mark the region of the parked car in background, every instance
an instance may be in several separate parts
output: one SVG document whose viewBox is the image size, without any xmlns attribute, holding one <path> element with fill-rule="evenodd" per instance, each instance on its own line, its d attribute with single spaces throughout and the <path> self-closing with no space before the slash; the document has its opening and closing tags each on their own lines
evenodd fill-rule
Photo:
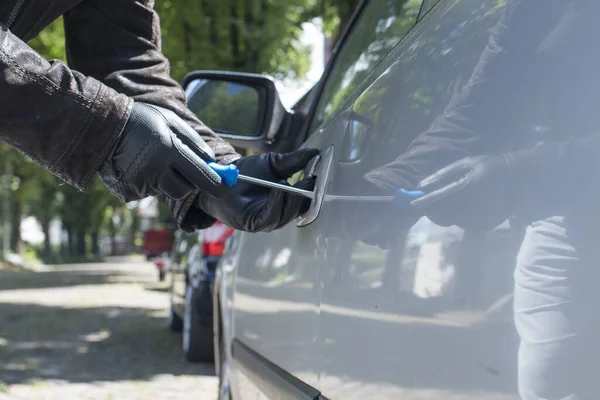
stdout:
<svg viewBox="0 0 600 400">
<path fill-rule="evenodd" d="M 166 252 L 155 258 L 154 257 L 153 262 L 156 267 L 158 274 L 158 278 L 160 282 L 164 281 L 167 273 L 170 261 L 170 252 Z"/>
<path fill-rule="evenodd" d="M 161 228 L 157 229 L 146 230 L 143 234 L 143 253 L 148 260 L 158 257 L 166 253 L 170 252 L 173 242 L 173 231 L 165 228 Z"/>
<path fill-rule="evenodd" d="M 184 354 L 187 360 L 192 362 L 213 360 L 213 308 L 212 301 L 215 273 L 219 260 L 223 253 L 226 242 L 234 230 L 217 221 L 211 228 L 192 233 L 176 231 L 174 245 L 168 260 L 163 260 L 163 267 L 170 277 L 170 299 L 169 324 L 170 329 L 174 331 L 182 331 L 182 346 Z"/>
<path fill-rule="evenodd" d="M 115 236 L 113 237 L 107 236 L 103 237 L 100 243 L 100 255 L 105 256 L 124 255 L 129 254 L 135 250 L 135 243 L 132 242 L 130 236 Z"/>
<path fill-rule="evenodd" d="M 320 81 L 292 111 L 283 108 L 272 79 L 261 75 L 206 71 L 191 72 L 184 80 L 191 111 L 236 146 L 261 151 L 289 151 L 303 146 L 321 150 L 319 162 L 291 179 L 290 184 L 308 174 L 316 175 L 315 198 L 307 212 L 295 222 L 273 233 L 254 234 L 235 232 L 217 270 L 214 293 L 215 363 L 220 382 L 219 399 L 437 399 L 441 400 L 518 399 L 517 366 L 519 339 L 515 331 L 512 310 L 514 261 L 525 231 L 504 224 L 489 232 L 470 232 L 454 227 L 441 227 L 422 216 L 417 223 L 391 224 L 392 217 L 377 221 L 366 203 L 336 202 L 334 196 L 359 197 L 382 195 L 364 180 L 366 174 L 393 161 L 455 101 L 471 77 L 488 42 L 490 32 L 497 26 L 508 2 L 495 0 L 364 0 L 340 40 Z M 533 145 L 540 140 L 540 129 L 528 129 L 544 124 L 543 102 L 525 103 L 505 92 L 494 104 L 518 107 L 520 120 L 506 121 L 523 128 L 520 139 Z M 377 223 L 389 242 L 386 249 L 359 241 L 361 226 L 348 224 L 361 216 L 366 223 Z M 528 18 L 534 31 L 550 15 L 551 9 L 530 6 Z M 512 77 L 496 63 L 495 75 Z M 586 59 L 573 61 L 586 66 Z"/>
</svg>

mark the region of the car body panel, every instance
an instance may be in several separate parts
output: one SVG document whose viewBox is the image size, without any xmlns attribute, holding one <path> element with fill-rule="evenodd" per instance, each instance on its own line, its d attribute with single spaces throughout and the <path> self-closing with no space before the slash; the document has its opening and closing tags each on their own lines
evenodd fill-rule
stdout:
<svg viewBox="0 0 600 400">
<path fill-rule="evenodd" d="M 244 256 L 235 259 L 233 267 L 236 271 L 233 307 L 235 313 L 234 336 L 245 344 L 269 360 L 313 387 L 317 386 L 317 375 L 318 355 L 314 346 L 318 336 L 317 328 L 319 301 L 319 266 L 315 262 L 319 247 L 321 222 L 317 221 L 304 228 L 299 228 L 293 223 L 272 234 L 259 233 L 250 235 L 242 234 L 243 239 L 235 251 Z M 331 144 L 331 138 L 343 134 L 346 125 L 341 119 L 324 127 L 312 136 L 305 146 L 319 148 L 324 148 Z M 291 243 L 299 247 L 291 247 Z"/>
<path fill-rule="evenodd" d="M 422 217 L 408 232 L 391 225 L 385 235 L 395 239 L 385 250 L 359 242 L 329 236 L 326 240 L 328 250 L 319 264 L 322 268 L 319 347 L 322 358 L 319 389 L 328 398 L 353 399 L 373 398 L 438 399 L 516 399 L 516 335 L 512 322 L 512 271 L 519 238 L 512 238 L 505 228 L 486 235 L 471 237 L 456 227 L 442 228 Z M 443 112 L 458 81 L 468 79 L 486 43 L 488 31 L 497 23 L 502 10 L 492 11 L 497 1 L 465 0 L 450 5 L 437 7 L 405 38 L 373 73 L 377 78 L 356 100 L 352 111 L 361 117 L 356 130 L 368 121 L 369 142 L 362 145 L 361 159 L 351 164 L 338 162 L 330 189 L 331 194 L 366 195 L 356 183 L 371 170 L 392 161 L 407 148 L 417 134 L 426 130 L 436 116 Z M 333 203 L 322 210 L 321 219 L 334 221 L 344 214 L 339 205 Z M 482 249 L 495 249 L 495 259 L 484 260 L 481 256 Z M 336 142 L 335 148 L 344 148 L 344 143 Z"/>
<path fill-rule="evenodd" d="M 315 388 L 327 399 L 484 399 L 501 400 L 518 399 L 517 376 L 518 339 L 513 320 L 513 276 L 517 252 L 524 236 L 522 227 L 503 224 L 488 232 L 466 231 L 456 227 L 442 228 L 423 216 L 411 224 L 388 227 L 383 236 L 389 240 L 386 248 L 358 242 L 344 223 L 356 214 L 369 216 L 369 206 L 363 208 L 327 201 L 315 221 L 304 228 L 291 224 L 273 234 L 236 234 L 224 260 L 219 283 L 224 335 L 229 352 L 236 339 L 290 375 Z M 505 0 L 444 0 L 437 2 L 403 40 L 360 83 L 303 146 L 323 149 L 334 146 L 334 161 L 326 194 L 350 196 L 371 195 L 363 177 L 370 171 L 394 160 L 446 110 L 472 75 L 493 30 L 505 11 Z M 270 398 L 253 377 L 235 368 L 231 387 L 235 400 Z M 530 118 L 514 125 L 525 128 L 540 116 L 533 103 L 522 113 Z M 523 130 L 519 137 L 523 143 L 536 144 L 540 137 L 538 129 Z M 527 16 L 534 26 L 538 20 L 534 14 Z M 539 8 L 540 18 L 548 10 Z M 502 100 L 510 107 L 510 98 Z"/>
</svg>

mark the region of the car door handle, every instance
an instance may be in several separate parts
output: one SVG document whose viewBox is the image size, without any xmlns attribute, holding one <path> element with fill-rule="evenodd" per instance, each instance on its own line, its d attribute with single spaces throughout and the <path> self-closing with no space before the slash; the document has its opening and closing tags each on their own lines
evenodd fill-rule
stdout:
<svg viewBox="0 0 600 400">
<path fill-rule="evenodd" d="M 325 195 L 328 183 L 330 179 L 333 163 L 334 149 L 333 144 L 320 152 L 318 158 L 307 165 L 307 177 L 315 177 L 315 183 L 311 203 L 308 210 L 297 219 L 297 227 L 303 227 L 308 225 L 314 221 L 318 216 L 325 200 Z"/>
<path fill-rule="evenodd" d="M 347 128 L 344 133 L 339 151 L 338 162 L 341 164 L 353 164 L 359 162 L 363 155 L 367 141 L 372 131 L 373 123 L 370 119 L 357 113 L 352 111 L 348 118 Z"/>
</svg>

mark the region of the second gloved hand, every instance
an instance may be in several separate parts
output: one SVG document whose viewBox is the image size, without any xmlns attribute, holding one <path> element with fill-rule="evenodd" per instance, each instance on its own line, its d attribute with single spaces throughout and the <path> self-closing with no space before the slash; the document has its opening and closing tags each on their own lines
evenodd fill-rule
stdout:
<svg viewBox="0 0 600 400">
<path fill-rule="evenodd" d="M 247 183 L 239 180 L 238 183 L 229 189 L 229 193 L 224 199 L 218 199 L 202 194 L 198 197 L 195 206 L 234 229 L 251 232 L 268 232 L 282 227 L 303 213 L 310 206 L 310 200 L 304 197 Z M 310 149 L 303 149 L 287 154 L 269 153 L 241 158 L 234 162 L 241 174 L 278 183 L 287 184 L 286 179 L 306 167 L 309 161 L 319 154 L 318 150 Z M 305 179 L 294 186 L 311 191 L 314 184 L 313 179 Z"/>
<path fill-rule="evenodd" d="M 227 189 L 221 182 L 221 178 L 206 164 L 215 158 L 214 152 L 193 129 L 172 111 L 155 106 L 142 103 L 134 103 L 130 117 L 115 147 L 99 170 L 99 174 L 105 184 L 116 196 L 125 201 L 137 200 L 150 196 L 163 196 L 175 200 L 182 199 L 200 191 L 208 196 L 222 197 L 227 193 Z"/>
<path fill-rule="evenodd" d="M 420 182 L 418 189 L 424 191 L 426 195 L 411 202 L 412 206 L 424 213 L 430 220 L 441 226 L 457 225 L 463 228 L 476 229 L 491 229 L 497 226 L 513 215 L 513 195 L 511 191 L 511 185 L 514 181 L 513 172 L 509 156 L 473 156 L 462 159 L 443 168 Z"/>
</svg>

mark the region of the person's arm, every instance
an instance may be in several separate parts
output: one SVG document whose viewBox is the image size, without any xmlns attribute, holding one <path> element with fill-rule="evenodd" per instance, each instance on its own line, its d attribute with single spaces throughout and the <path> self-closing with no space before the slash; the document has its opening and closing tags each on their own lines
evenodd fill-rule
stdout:
<svg viewBox="0 0 600 400">
<path fill-rule="evenodd" d="M 543 64 L 545 56 L 541 47 L 564 15 L 571 3 L 561 0 L 511 0 L 506 7 L 504 14 L 494 29 L 482 54 L 469 80 L 459 92 L 455 94 L 441 116 L 436 118 L 428 130 L 417 137 L 405 152 L 392 162 L 370 172 L 365 178 L 383 189 L 392 190 L 404 186 L 415 187 L 420 180 L 446 165 L 470 155 L 497 154 L 509 149 L 518 132 L 514 132 L 527 117 L 526 112 L 533 108 L 531 103 L 537 90 L 536 79 L 547 66 Z"/>
<path fill-rule="evenodd" d="M 5 26 L 0 24 L 0 140 L 19 150 L 68 183 L 81 190 L 85 189 L 115 143 L 127 120 L 133 103 L 130 99 L 95 80 L 72 70 L 59 61 L 48 62 L 8 30 Z"/>
<path fill-rule="evenodd" d="M 600 186 L 596 178 L 600 172 L 600 133 L 563 140 L 499 155 L 477 156 L 466 157 L 445 167 L 421 181 L 418 187 L 426 193 L 423 197 L 412 201 L 413 207 L 419 209 L 433 221 L 442 226 L 456 225 L 466 228 L 490 229 L 510 217 L 515 217 L 517 222 L 526 223 L 555 215 L 564 215 L 591 201 L 597 202 L 600 191 Z"/>
<path fill-rule="evenodd" d="M 71 66 L 99 80 L 136 101 L 155 105 L 173 111 L 195 130 L 213 150 L 217 162 L 224 164 L 235 162 L 240 172 L 272 181 L 280 182 L 292 173 L 302 169 L 317 152 L 313 150 L 304 149 L 287 155 L 273 154 L 241 158 L 228 143 L 219 138 L 208 128 L 187 108 L 184 91 L 169 75 L 169 62 L 161 51 L 159 18 L 152 8 L 154 2 L 150 0 L 86 0 L 64 16 L 69 62 Z M 307 201 L 303 198 L 238 182 L 222 200 L 197 189 L 193 194 L 182 197 L 160 197 L 175 216 L 179 227 L 188 231 L 205 228 L 211 225 L 217 218 L 235 229 L 249 231 L 268 231 L 279 228 L 298 216 L 305 208 Z M 301 183 L 305 189 L 312 185 L 312 180 Z"/>
<path fill-rule="evenodd" d="M 169 75 L 169 62 L 161 50 L 161 32 L 159 18 L 153 8 L 154 1 L 146 0 L 86 0 L 64 15 L 68 62 L 71 67 L 98 80 L 137 101 L 158 106 L 173 111 L 194 129 L 213 150 L 217 161 L 226 164 L 240 157 L 229 144 L 221 139 L 208 128 L 187 108 L 184 91 Z"/>
<path fill-rule="evenodd" d="M 170 77 L 170 65 L 161 48 L 161 30 L 158 14 L 153 10 L 154 0 L 86 0 L 64 15 L 64 20 L 68 61 L 70 66 L 101 81 L 115 90 L 128 96 L 138 102 L 155 105 L 172 111 L 197 132 L 213 151 L 217 162 L 224 164 L 229 164 L 240 157 L 228 143 L 220 138 L 200 121 L 187 107 L 184 91 L 179 84 Z M 180 227 L 187 230 L 206 228 L 212 225 L 215 219 L 192 205 L 201 190 L 195 190 L 192 194 L 179 199 L 170 198 L 163 195 L 159 196 L 160 200 L 166 204 L 174 215 Z"/>
</svg>

